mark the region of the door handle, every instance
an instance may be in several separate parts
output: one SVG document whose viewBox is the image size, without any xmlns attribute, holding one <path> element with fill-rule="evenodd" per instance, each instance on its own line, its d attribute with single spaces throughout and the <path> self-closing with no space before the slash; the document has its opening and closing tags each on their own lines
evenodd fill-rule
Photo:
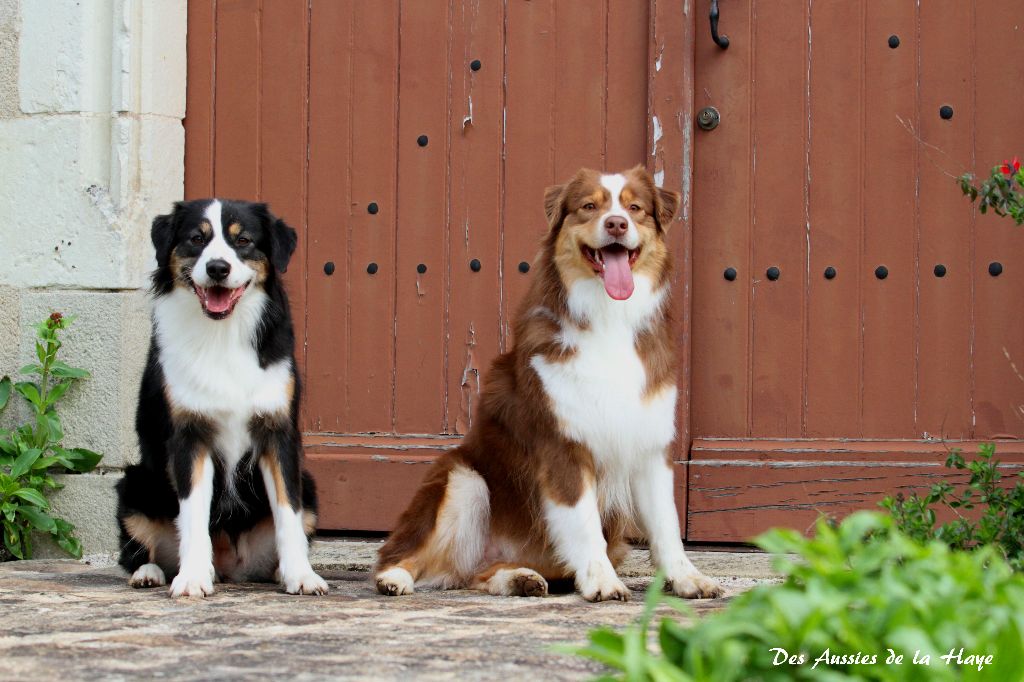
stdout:
<svg viewBox="0 0 1024 682">
<path fill-rule="evenodd" d="M 718 0 L 711 0 L 710 7 L 710 25 L 711 35 L 714 43 L 722 49 L 727 49 L 730 43 L 728 37 L 724 35 L 719 36 L 718 29 L 719 13 Z"/>
</svg>

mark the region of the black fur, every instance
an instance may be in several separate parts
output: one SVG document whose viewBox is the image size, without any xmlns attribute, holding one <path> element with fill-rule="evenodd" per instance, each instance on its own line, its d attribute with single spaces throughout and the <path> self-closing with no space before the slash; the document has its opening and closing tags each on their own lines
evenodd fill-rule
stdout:
<svg viewBox="0 0 1024 682">
<path fill-rule="evenodd" d="M 222 533 L 232 540 L 271 516 L 267 493 L 255 459 L 262 454 L 277 456 L 291 507 L 317 512 L 317 501 L 314 480 L 302 467 L 301 436 L 298 423 L 300 392 L 298 377 L 294 375 L 294 333 L 286 294 L 278 273 L 284 271 L 297 243 L 295 231 L 273 215 L 265 204 L 222 200 L 222 226 L 211 226 L 218 230 L 239 222 L 252 243 L 232 246 L 241 259 L 266 264 L 262 286 L 268 298 L 253 346 L 262 368 L 286 358 L 292 359 L 294 389 L 288 417 L 253 418 L 250 423 L 252 446 L 232 472 L 226 472 L 213 450 L 217 425 L 206 415 L 174 413 L 168 402 L 157 337 L 153 333 L 139 395 L 136 424 L 142 460 L 137 465 L 128 467 L 117 486 L 119 502 L 117 514 L 121 532 L 121 566 L 130 574 L 150 560 L 149 550 L 130 534 L 124 520 L 138 514 L 154 521 L 172 524 L 179 511 L 179 499 L 189 495 L 195 454 L 208 449 L 215 467 L 213 502 L 210 518 L 211 535 Z M 211 199 L 176 203 L 172 213 L 154 218 L 151 234 L 158 265 L 152 276 L 152 294 L 157 298 L 170 294 L 177 286 L 192 288 L 189 273 L 179 265 L 197 257 L 204 245 L 191 243 L 205 219 L 204 213 Z M 170 581 L 178 566 L 162 566 Z M 205 314 L 197 298 L 195 315 Z M 233 478 L 233 485 L 226 485 L 228 475 Z"/>
</svg>

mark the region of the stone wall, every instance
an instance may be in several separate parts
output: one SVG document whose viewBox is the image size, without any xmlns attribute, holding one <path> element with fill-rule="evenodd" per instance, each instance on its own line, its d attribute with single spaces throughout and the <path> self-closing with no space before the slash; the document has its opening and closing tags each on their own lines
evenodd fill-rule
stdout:
<svg viewBox="0 0 1024 682">
<path fill-rule="evenodd" d="M 96 474 L 63 477 L 67 487 L 53 498 L 55 510 L 76 524 L 87 554 L 116 550 L 113 486 L 125 464 L 138 456 L 134 432 L 134 405 L 149 335 L 148 303 L 144 291 L 147 274 L 153 267 L 149 234 L 150 220 L 183 195 L 186 1 L 179 0 L 0 0 L 0 225 L 0 374 L 10 374 L 34 357 L 31 325 L 55 309 L 78 318 L 65 337 L 62 353 L 68 362 L 88 368 L 94 376 L 74 389 L 62 403 L 67 445 L 92 448 L 106 455 Z M 9 424 L 20 408 L 11 405 L 2 419 Z"/>
</svg>

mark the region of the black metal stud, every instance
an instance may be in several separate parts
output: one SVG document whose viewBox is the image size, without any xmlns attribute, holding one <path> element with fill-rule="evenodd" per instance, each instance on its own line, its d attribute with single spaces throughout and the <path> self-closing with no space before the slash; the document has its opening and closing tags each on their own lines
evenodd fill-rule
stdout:
<svg viewBox="0 0 1024 682">
<path fill-rule="evenodd" d="M 737 278 L 737 273 L 736 269 L 732 267 L 727 267 L 723 274 L 724 278 L 728 281 L 733 281 Z"/>
<path fill-rule="evenodd" d="M 378 264 L 374 262 L 370 262 L 367 267 L 367 273 L 371 275 L 378 273 Z"/>
<path fill-rule="evenodd" d="M 379 212 L 379 208 L 377 202 L 372 202 L 367 205 L 367 210 L 369 214 L 374 215 Z"/>
<path fill-rule="evenodd" d="M 425 264 L 421 263 L 419 264 L 418 264 L 416 269 L 419 274 L 423 274 L 427 271 L 427 267 Z"/>
<path fill-rule="evenodd" d="M 941 264 L 936 264 L 933 271 L 935 276 L 940 278 L 944 277 L 947 273 L 947 269 L 945 265 Z"/>
<path fill-rule="evenodd" d="M 900 40 L 898 36 L 894 34 L 888 38 L 888 46 L 893 49 L 897 48 L 900 44 Z"/>
<path fill-rule="evenodd" d="M 529 272 L 531 265 L 527 262 L 524 261 L 519 263 L 518 268 L 520 273 L 525 273 Z"/>
<path fill-rule="evenodd" d="M 421 147 L 426 147 L 428 143 L 428 137 L 425 135 L 420 135 L 417 139 L 417 144 Z"/>
<path fill-rule="evenodd" d="M 827 266 L 824 271 L 824 277 L 829 280 L 834 279 L 837 273 L 836 269 L 832 266 Z"/>
<path fill-rule="evenodd" d="M 470 268 L 473 272 L 479 272 L 481 269 L 481 262 L 477 259 L 472 259 L 469 264 Z"/>
<path fill-rule="evenodd" d="M 991 276 L 996 277 L 1003 273 L 1003 267 L 1001 263 L 997 262 L 993 262 L 989 264 L 988 271 Z"/>
<path fill-rule="evenodd" d="M 335 271 L 335 264 L 330 261 L 325 263 L 323 268 L 326 275 L 331 276 Z"/>
<path fill-rule="evenodd" d="M 883 280 L 887 278 L 889 272 L 886 266 L 880 264 L 875 270 L 875 275 L 879 280 Z"/>
<path fill-rule="evenodd" d="M 472 71 L 479 71 L 483 65 L 479 59 L 475 59 L 470 63 L 470 67 Z"/>
<path fill-rule="evenodd" d="M 779 268 L 775 266 L 772 266 L 767 269 L 766 273 L 768 280 L 775 281 L 779 279 L 781 273 Z"/>
<path fill-rule="evenodd" d="M 941 118 L 945 120 L 950 120 L 953 116 L 953 108 L 948 105 L 944 105 L 940 107 L 939 113 Z"/>
</svg>

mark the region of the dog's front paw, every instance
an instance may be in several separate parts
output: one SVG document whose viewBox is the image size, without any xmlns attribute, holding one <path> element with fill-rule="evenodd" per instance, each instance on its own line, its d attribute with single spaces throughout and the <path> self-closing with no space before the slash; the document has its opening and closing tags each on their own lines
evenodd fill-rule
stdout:
<svg viewBox="0 0 1024 682">
<path fill-rule="evenodd" d="M 214 570 L 211 564 L 208 568 L 198 569 L 181 569 L 171 584 L 169 592 L 171 597 L 204 597 L 214 594 L 213 581 Z"/>
<path fill-rule="evenodd" d="M 158 565 L 151 563 L 140 566 L 129 579 L 129 585 L 134 588 L 148 588 L 166 585 L 166 578 L 162 569 Z"/>
<path fill-rule="evenodd" d="M 665 590 L 677 596 L 688 599 L 707 598 L 717 598 L 724 595 L 724 590 L 716 581 L 705 576 L 698 571 L 691 571 L 666 580 Z"/>
<path fill-rule="evenodd" d="M 618 600 L 623 602 L 629 601 L 631 594 L 630 590 L 625 586 L 619 578 L 613 574 L 600 574 L 595 577 L 589 577 L 580 583 L 579 590 L 584 599 L 591 602 Z"/>
<path fill-rule="evenodd" d="M 323 595 L 328 593 L 329 589 L 326 581 L 310 569 L 309 572 L 295 576 L 283 579 L 285 590 L 288 594 Z"/>
<path fill-rule="evenodd" d="M 414 593 L 414 581 L 412 575 L 405 569 L 396 566 L 388 569 L 377 574 L 376 579 L 376 588 L 380 594 L 388 596 L 396 596 Z"/>
</svg>

